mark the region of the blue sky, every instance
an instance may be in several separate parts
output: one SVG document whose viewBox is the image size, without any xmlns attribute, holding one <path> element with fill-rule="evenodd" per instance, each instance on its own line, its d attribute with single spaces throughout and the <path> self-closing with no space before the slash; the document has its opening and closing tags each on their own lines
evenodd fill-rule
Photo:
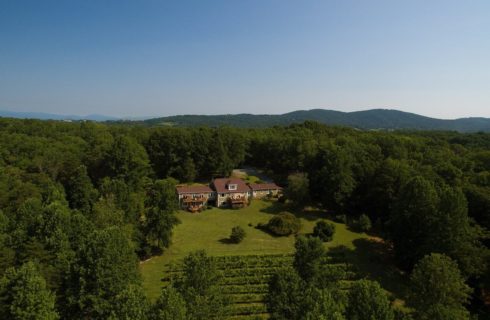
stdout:
<svg viewBox="0 0 490 320">
<path fill-rule="evenodd" d="M 392 108 L 437 117 L 490 116 L 490 0 L 377 1 L 329 0 L 313 1 L 261 0 L 185 1 L 126 1 L 84 0 L 48 1 L 0 0 L 0 109 L 86 115 L 96 113 L 118 116 L 158 116 L 178 114 L 281 113 L 299 109 L 322 108 L 351 111 L 373 108 Z"/>
</svg>

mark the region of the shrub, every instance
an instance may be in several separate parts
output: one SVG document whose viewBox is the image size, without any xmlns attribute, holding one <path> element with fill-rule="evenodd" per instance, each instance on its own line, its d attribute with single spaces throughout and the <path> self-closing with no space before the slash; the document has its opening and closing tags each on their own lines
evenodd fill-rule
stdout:
<svg viewBox="0 0 490 320">
<path fill-rule="evenodd" d="M 260 222 L 256 225 L 256 229 L 265 230 L 269 229 L 268 228 L 268 227 L 267 223 L 264 223 Z"/>
<path fill-rule="evenodd" d="M 372 226 L 371 220 L 370 219 L 367 215 L 363 214 L 359 217 L 359 219 L 357 225 L 357 226 L 360 231 L 366 232 L 370 230 Z"/>
<path fill-rule="evenodd" d="M 337 222 L 346 224 L 347 222 L 347 216 L 344 214 L 340 214 L 335 216 L 335 221 Z"/>
<path fill-rule="evenodd" d="M 234 243 L 239 243 L 245 238 L 246 234 L 245 230 L 241 227 L 240 226 L 236 226 L 232 228 L 232 231 L 230 237 L 230 241 Z"/>
<path fill-rule="evenodd" d="M 272 233 L 279 236 L 286 236 L 298 233 L 301 227 L 301 223 L 299 219 L 292 214 L 288 212 L 282 212 L 271 218 L 267 225 L 267 229 Z"/>
<path fill-rule="evenodd" d="M 314 228 L 313 232 L 313 236 L 320 238 L 322 241 L 327 242 L 332 240 L 335 232 L 335 225 L 322 220 L 322 221 L 317 222 Z"/>
</svg>

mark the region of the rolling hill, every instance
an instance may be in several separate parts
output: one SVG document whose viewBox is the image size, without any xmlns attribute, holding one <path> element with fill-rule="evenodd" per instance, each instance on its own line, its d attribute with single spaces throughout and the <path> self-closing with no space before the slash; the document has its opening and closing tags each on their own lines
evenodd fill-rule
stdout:
<svg viewBox="0 0 490 320">
<path fill-rule="evenodd" d="M 5 111 L 0 110 L 0 117 L 37 119 L 46 120 L 72 120 L 77 121 L 81 120 L 106 121 L 111 123 L 132 124 L 150 126 L 209 126 L 214 127 L 221 126 L 244 127 L 268 127 L 278 125 L 287 125 L 309 121 L 316 121 L 327 125 L 344 126 L 367 130 L 437 130 L 467 132 L 490 132 L 490 118 L 475 117 L 450 120 L 438 119 L 401 111 L 388 109 L 376 109 L 352 112 L 345 112 L 322 109 L 313 109 L 311 110 L 300 110 L 278 115 L 266 114 L 259 115 L 255 114 L 198 115 L 182 115 L 136 120 L 127 119 L 95 114 L 86 116 L 50 114 L 46 113 Z"/>
<path fill-rule="evenodd" d="M 143 121 L 144 124 L 151 126 L 214 126 L 259 127 L 265 127 L 277 125 L 286 125 L 308 121 L 315 121 L 326 124 L 331 125 L 347 126 L 362 129 L 381 130 L 396 130 L 400 129 L 421 130 L 445 130 L 465 132 L 474 132 L 481 131 L 490 132 L 490 118 L 463 118 L 451 120 L 447 120 L 432 118 L 396 110 L 382 109 L 374 109 L 365 111 L 349 112 L 344 112 L 320 109 L 314 109 L 310 110 L 303 110 L 277 115 L 232 114 L 228 115 L 183 115 L 155 118 Z"/>
</svg>

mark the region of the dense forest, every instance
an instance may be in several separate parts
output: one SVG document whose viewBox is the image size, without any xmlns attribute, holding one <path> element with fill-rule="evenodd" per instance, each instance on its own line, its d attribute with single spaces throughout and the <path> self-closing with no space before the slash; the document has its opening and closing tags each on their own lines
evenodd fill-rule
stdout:
<svg viewBox="0 0 490 320">
<path fill-rule="evenodd" d="M 274 319 L 443 319 L 469 319 L 486 313 L 490 291 L 489 244 L 490 216 L 490 134 L 431 131 L 375 132 L 328 126 L 314 122 L 258 129 L 225 127 L 155 128 L 117 124 L 0 119 L 0 314 L 6 319 L 223 319 L 220 309 L 227 301 L 213 286 L 217 276 L 213 270 L 213 259 L 198 251 L 185 259 L 183 267 L 184 277 L 165 290 L 157 301 L 148 301 L 142 288 L 138 262 L 164 251 L 171 244 L 173 227 L 178 224 L 175 185 L 180 182 L 208 181 L 213 177 L 228 176 L 233 168 L 248 165 L 264 170 L 286 189 L 287 200 L 297 206 L 314 206 L 333 214 L 356 218 L 366 214 L 373 223 L 375 232 L 390 243 L 398 266 L 410 279 L 412 292 L 406 299 L 411 311 L 407 313 L 392 309 L 384 292 L 375 281 L 361 280 L 341 299 L 335 288 L 335 275 L 320 272 L 323 250 L 317 239 L 298 237 L 293 269 L 278 271 L 269 284 L 269 310 Z"/>
</svg>

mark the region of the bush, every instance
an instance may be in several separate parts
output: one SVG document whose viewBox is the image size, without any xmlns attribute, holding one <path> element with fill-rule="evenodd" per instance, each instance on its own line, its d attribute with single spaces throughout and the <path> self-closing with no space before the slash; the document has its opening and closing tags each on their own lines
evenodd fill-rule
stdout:
<svg viewBox="0 0 490 320">
<path fill-rule="evenodd" d="M 320 238 L 322 241 L 327 242 L 332 240 L 335 232 L 335 225 L 322 220 L 322 221 L 317 222 L 314 228 L 313 232 L 313 236 Z"/>
<path fill-rule="evenodd" d="M 360 231 L 366 232 L 370 230 L 372 226 L 371 220 L 370 219 L 367 215 L 363 214 L 359 217 L 359 219 L 357 225 L 357 226 Z"/>
<path fill-rule="evenodd" d="M 260 222 L 256 225 L 256 229 L 264 230 L 268 230 L 268 225 L 269 224 Z"/>
<path fill-rule="evenodd" d="M 341 223 L 347 224 L 347 216 L 344 214 L 340 214 L 335 216 L 335 221 Z"/>
<path fill-rule="evenodd" d="M 239 243 L 245 238 L 246 234 L 245 230 L 241 227 L 240 226 L 236 226 L 232 228 L 232 231 L 230 237 L 230 241 L 234 243 Z"/>
<path fill-rule="evenodd" d="M 299 219 L 292 214 L 288 212 L 282 212 L 271 218 L 267 225 L 267 230 L 276 235 L 281 236 L 286 236 L 298 233 L 301 227 L 301 223 Z"/>
</svg>

